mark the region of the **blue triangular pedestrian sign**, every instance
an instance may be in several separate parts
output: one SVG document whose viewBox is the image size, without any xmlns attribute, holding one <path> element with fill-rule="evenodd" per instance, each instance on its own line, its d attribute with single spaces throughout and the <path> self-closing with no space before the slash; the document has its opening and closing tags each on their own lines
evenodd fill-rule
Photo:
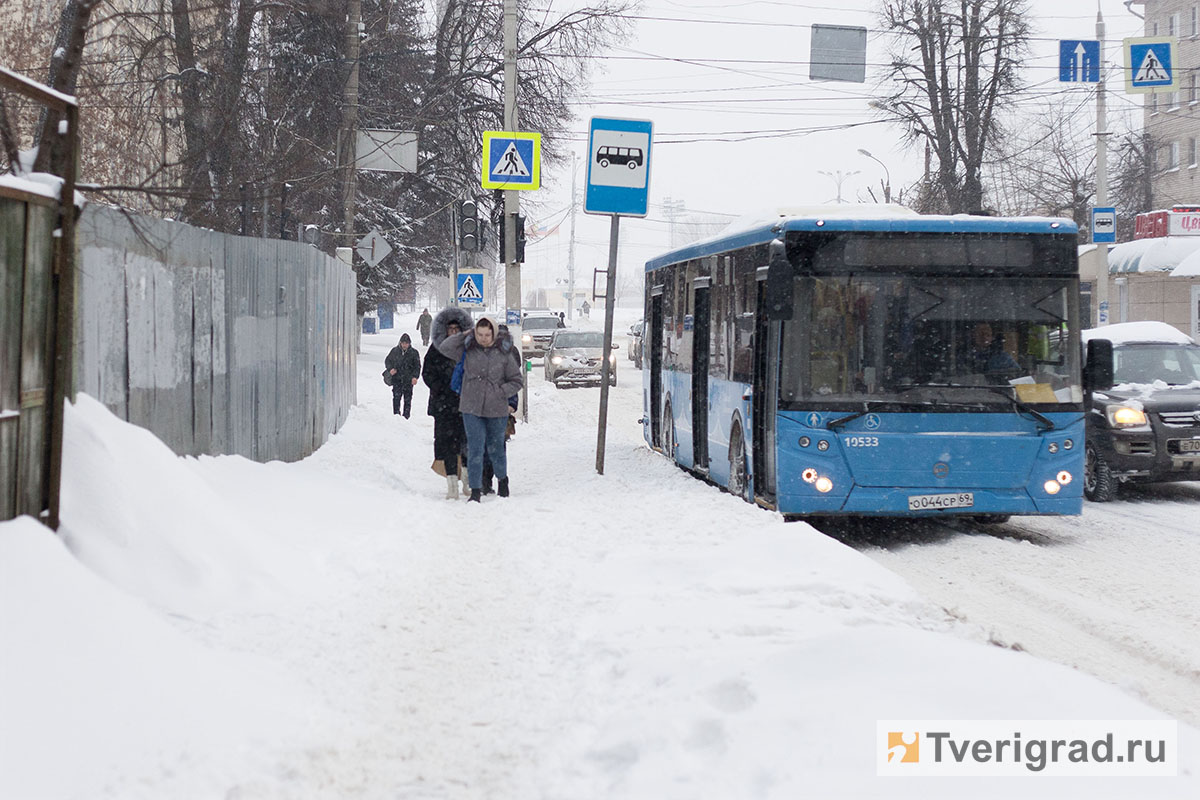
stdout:
<svg viewBox="0 0 1200 800">
<path fill-rule="evenodd" d="M 1126 90 L 1131 93 L 1166 92 L 1178 90 L 1177 71 L 1174 67 L 1177 62 L 1176 53 L 1177 46 L 1174 37 L 1147 37 L 1124 40 L 1126 80 Z"/>
</svg>

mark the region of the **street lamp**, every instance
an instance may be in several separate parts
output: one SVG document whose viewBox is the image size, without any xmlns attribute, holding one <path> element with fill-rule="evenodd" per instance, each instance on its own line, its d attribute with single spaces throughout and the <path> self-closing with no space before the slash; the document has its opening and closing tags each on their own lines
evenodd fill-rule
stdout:
<svg viewBox="0 0 1200 800">
<path fill-rule="evenodd" d="M 890 172 L 885 164 L 879 159 L 873 156 L 869 151 L 859 148 L 858 153 L 867 157 L 877 162 L 884 169 L 886 178 L 884 187 L 885 203 L 891 203 L 890 182 Z"/>
<path fill-rule="evenodd" d="M 842 199 L 842 185 L 847 178 L 860 173 L 857 170 L 844 173 L 840 170 L 836 170 L 836 174 L 822 170 L 818 170 L 818 173 L 827 176 L 834 180 L 837 186 L 837 192 L 836 203 L 841 204 L 847 202 Z"/>
</svg>

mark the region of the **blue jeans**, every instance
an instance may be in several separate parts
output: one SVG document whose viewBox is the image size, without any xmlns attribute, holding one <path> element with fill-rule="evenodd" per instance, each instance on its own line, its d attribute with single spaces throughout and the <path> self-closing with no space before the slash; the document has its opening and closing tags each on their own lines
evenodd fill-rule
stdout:
<svg viewBox="0 0 1200 800">
<path fill-rule="evenodd" d="M 504 439 L 507 423 L 507 417 L 481 417 L 466 413 L 462 414 L 468 446 L 468 482 L 471 489 L 482 489 L 483 467 L 485 450 L 492 464 L 494 473 L 497 479 L 502 480 L 507 478 L 506 451 L 504 445 Z"/>
</svg>

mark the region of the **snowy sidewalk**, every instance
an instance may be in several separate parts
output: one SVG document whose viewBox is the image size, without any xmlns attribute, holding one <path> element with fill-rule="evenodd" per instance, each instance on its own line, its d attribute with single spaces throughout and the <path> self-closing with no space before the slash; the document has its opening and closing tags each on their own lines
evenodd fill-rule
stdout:
<svg viewBox="0 0 1200 800">
<path fill-rule="evenodd" d="M 0 680 L 0 796 L 19 798 L 495 798 L 1004 797 L 1192 797 L 1200 795 L 1200 734 L 1179 727 L 1185 777 L 1157 779 L 942 780 L 876 778 L 875 722 L 881 719 L 1160 719 L 1164 716 L 1085 674 L 983 643 L 983 632 L 950 619 L 890 572 L 803 524 L 791 524 L 691 479 L 642 444 L 640 379 L 620 350 L 605 476 L 594 474 L 596 389 L 556 390 L 531 373 L 531 420 L 509 445 L 513 498 L 487 497 L 481 507 L 442 499 L 445 482 L 431 471 L 432 429 L 421 384 L 410 421 L 395 417 L 379 372 L 394 335 L 364 336 L 358 405 L 343 430 L 304 463 L 258 465 L 236 457 L 177 459 L 148 434 L 118 421 L 90 398 L 81 398 L 68 420 L 62 545 L 29 519 L 0 524 L 0 619 L 6 651 Z"/>
</svg>

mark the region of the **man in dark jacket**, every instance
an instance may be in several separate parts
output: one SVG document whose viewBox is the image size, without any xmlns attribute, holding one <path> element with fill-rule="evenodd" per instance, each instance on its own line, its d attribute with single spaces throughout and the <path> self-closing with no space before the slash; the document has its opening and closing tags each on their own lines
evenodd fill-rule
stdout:
<svg viewBox="0 0 1200 800">
<path fill-rule="evenodd" d="M 465 455 L 466 438 L 459 406 L 460 396 L 450 386 L 451 378 L 457 362 L 440 353 L 438 347 L 447 337 L 470 329 L 472 323 L 470 315 L 463 309 L 451 306 L 444 309 L 433 319 L 431 334 L 432 346 L 426 353 L 422 377 L 429 390 L 428 415 L 434 418 L 434 460 L 443 462 L 447 479 L 447 499 L 457 499 L 459 495 L 459 474 L 460 456 Z M 465 471 L 462 477 L 464 491 L 467 487 Z"/>
<path fill-rule="evenodd" d="M 426 307 L 417 321 L 418 329 L 422 337 L 423 346 L 428 346 L 430 339 L 430 335 L 432 319 Z"/>
<path fill-rule="evenodd" d="M 391 350 L 384 361 L 392 380 L 393 402 L 393 414 L 402 414 L 407 420 L 410 416 L 413 389 L 421 373 L 421 362 L 419 354 L 411 345 L 409 334 L 403 333 L 397 346 Z"/>
</svg>

